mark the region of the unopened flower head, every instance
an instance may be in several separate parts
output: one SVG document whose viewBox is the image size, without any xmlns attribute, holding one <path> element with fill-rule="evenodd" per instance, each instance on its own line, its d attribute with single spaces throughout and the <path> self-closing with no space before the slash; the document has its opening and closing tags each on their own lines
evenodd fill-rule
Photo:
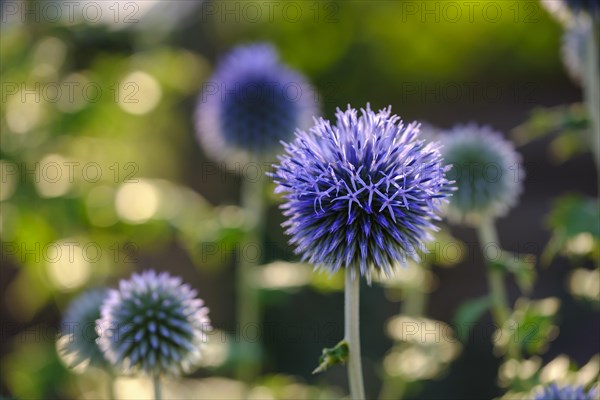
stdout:
<svg viewBox="0 0 600 400">
<path fill-rule="evenodd" d="M 307 128 L 318 110 L 316 95 L 303 76 L 284 65 L 279 61 L 276 49 L 267 44 L 252 44 L 234 48 L 218 66 L 214 74 L 205 85 L 197 104 L 196 121 L 197 136 L 211 157 L 230 162 L 264 160 L 281 150 L 280 141 L 292 139 L 296 128 Z"/>
<path fill-rule="evenodd" d="M 108 293 L 108 289 L 102 288 L 97 288 L 85 292 L 70 303 L 63 317 L 59 336 L 57 342 L 57 349 L 60 357 L 67 366 L 78 372 L 82 372 L 88 367 L 105 368 L 109 366 L 103 354 L 96 341 L 98 337 L 96 330 L 96 321 L 100 316 L 100 308 Z"/>
<path fill-rule="evenodd" d="M 146 271 L 140 274 L 135 274 L 128 280 L 122 280 L 119 285 L 119 289 L 111 291 L 101 310 L 101 319 L 97 322 L 100 333 L 99 344 L 107 359 L 119 370 L 125 373 L 134 373 L 139 372 L 149 375 L 166 374 L 177 375 L 183 372 L 189 372 L 200 361 L 202 348 L 206 341 L 206 334 L 210 327 L 207 309 L 201 299 L 196 298 L 197 293 L 188 284 L 183 284 L 180 278 L 173 277 L 164 272 Z"/>
<path fill-rule="evenodd" d="M 550 384 L 537 393 L 534 400 L 597 400 L 599 394 L 600 394 L 596 388 L 586 391 L 582 385 L 571 385 L 559 386 L 556 384 Z"/>
<path fill-rule="evenodd" d="M 445 162 L 454 166 L 448 176 L 456 182 L 457 190 L 452 196 L 447 212 L 448 217 L 455 222 L 464 222 L 476 224 L 483 218 L 492 218 L 505 215 L 509 208 L 516 204 L 518 197 L 522 190 L 522 182 L 524 174 L 520 156 L 515 150 L 512 144 L 504 139 L 501 134 L 488 127 L 471 124 L 457 126 L 442 135 L 441 140 L 443 146 L 442 151 Z"/>
<path fill-rule="evenodd" d="M 419 123 L 404 125 L 398 116 L 391 114 L 391 107 L 377 112 L 372 111 L 369 106 L 358 114 L 350 105 L 346 111 L 337 110 L 335 125 L 323 119 L 316 120 L 309 132 L 298 130 L 295 141 L 285 145 L 285 155 L 281 156 L 273 174 L 279 192 L 284 192 L 283 214 L 288 218 L 284 225 L 297 254 L 317 267 L 333 273 L 343 267 L 358 271 L 370 281 L 372 270 L 390 275 L 395 267 L 410 257 L 418 260 L 417 251 L 436 228 L 432 221 L 438 218 L 440 207 L 452 190 L 445 176 L 448 167 L 444 166 L 436 143 L 427 143 L 419 138 Z"/>
</svg>

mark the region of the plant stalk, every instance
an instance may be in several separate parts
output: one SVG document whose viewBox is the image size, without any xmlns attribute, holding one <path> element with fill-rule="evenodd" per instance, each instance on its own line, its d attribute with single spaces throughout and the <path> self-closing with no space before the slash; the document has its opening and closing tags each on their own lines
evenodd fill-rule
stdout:
<svg viewBox="0 0 600 400">
<path fill-rule="evenodd" d="M 494 222 L 491 218 L 482 221 L 478 228 L 478 237 L 480 245 L 487 267 L 487 279 L 492 301 L 492 312 L 495 322 L 499 329 L 504 328 L 511 315 L 511 310 L 506 293 L 504 272 L 500 269 L 491 263 L 485 251 L 489 245 L 494 245 L 497 251 L 500 251 L 500 246 Z M 520 359 L 520 352 L 517 343 L 513 340 L 509 340 L 507 345 L 508 357 L 515 359 Z"/>
<path fill-rule="evenodd" d="M 365 395 L 361 360 L 360 337 L 360 318 L 359 314 L 360 296 L 360 276 L 352 277 L 352 269 L 347 266 L 345 274 L 345 340 L 348 344 L 349 352 L 347 364 L 347 368 L 351 399 L 354 400 L 365 400 Z"/>
<path fill-rule="evenodd" d="M 237 378 L 242 381 L 248 383 L 252 382 L 260 372 L 259 362 L 255 359 L 258 353 L 257 347 L 259 343 L 249 342 L 246 337 L 246 332 L 252 332 L 253 336 L 256 330 L 260 330 L 260 311 L 258 293 L 255 286 L 254 278 L 257 266 L 261 264 L 260 254 L 262 247 L 262 238 L 264 230 L 265 211 L 264 190 L 265 181 L 264 177 L 260 176 L 255 180 L 251 180 L 247 177 L 243 177 L 242 184 L 241 201 L 246 217 L 251 219 L 249 227 L 245 234 L 238 252 L 238 269 L 236 277 L 237 305 L 237 317 L 240 345 L 240 357 L 237 367 Z M 256 250 L 260 253 L 255 254 Z"/>
<path fill-rule="evenodd" d="M 600 42 L 599 38 L 600 34 L 600 28 L 596 22 L 590 22 L 590 31 L 586 41 L 586 46 L 585 55 L 582 63 L 583 67 L 583 90 L 584 100 L 589 114 L 590 124 L 590 133 L 591 145 L 597 172 L 598 191 L 600 188 L 600 113 L 597 111 L 600 110 L 600 57 L 599 50 Z"/>
<path fill-rule="evenodd" d="M 106 375 L 107 377 L 107 390 L 108 398 L 112 400 L 116 399 L 115 390 L 114 391 L 115 382 L 116 378 L 114 373 L 109 372 L 108 371 Z"/>
<path fill-rule="evenodd" d="M 160 400 L 162 399 L 161 392 L 161 388 L 160 377 L 158 374 L 154 374 L 152 379 L 153 383 L 154 399 L 156 400 Z"/>
</svg>

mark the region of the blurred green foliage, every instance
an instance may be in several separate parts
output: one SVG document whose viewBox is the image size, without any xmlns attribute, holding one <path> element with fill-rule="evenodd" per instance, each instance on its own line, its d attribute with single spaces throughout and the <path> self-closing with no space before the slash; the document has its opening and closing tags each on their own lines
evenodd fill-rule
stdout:
<svg viewBox="0 0 600 400">
<path fill-rule="evenodd" d="M 548 224 L 553 234 L 544 251 L 543 260 L 546 265 L 560 252 L 575 260 L 583 258 L 588 258 L 594 261 L 597 267 L 599 262 L 600 236 L 600 206 L 597 199 L 574 194 L 569 194 L 556 200 L 552 211 L 548 217 Z"/>
<path fill-rule="evenodd" d="M 544 353 L 547 349 L 550 341 L 554 340 L 558 334 L 558 329 L 555 323 L 556 316 L 560 305 L 560 300 L 557 298 L 548 298 L 537 300 L 531 300 L 523 298 L 517 300 L 514 307 L 513 314 L 505 326 L 499 328 L 496 333 L 495 344 L 496 349 L 500 352 L 504 353 L 509 342 L 517 343 L 525 352 L 531 355 Z"/>
</svg>

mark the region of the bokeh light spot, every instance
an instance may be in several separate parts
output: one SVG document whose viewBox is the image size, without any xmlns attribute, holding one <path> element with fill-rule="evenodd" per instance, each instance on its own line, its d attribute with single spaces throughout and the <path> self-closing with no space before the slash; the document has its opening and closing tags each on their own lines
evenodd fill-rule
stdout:
<svg viewBox="0 0 600 400">
<path fill-rule="evenodd" d="M 89 246 L 88 243 L 83 244 L 80 240 L 73 238 L 67 238 L 50 244 L 41 248 L 42 255 L 46 264 L 48 276 L 51 282 L 59 289 L 65 291 L 70 291 L 79 288 L 87 282 L 90 276 L 91 270 L 89 260 L 98 258 L 98 247 L 93 245 Z M 90 250 L 91 246 L 96 248 Z"/>
<path fill-rule="evenodd" d="M 161 86 L 155 78 L 145 72 L 137 71 L 128 75 L 120 82 L 118 94 L 119 100 L 118 105 L 125 111 L 131 114 L 139 115 L 146 114 L 156 107 L 162 96 Z"/>
<path fill-rule="evenodd" d="M 57 154 L 50 154 L 43 158 L 36 166 L 36 172 L 35 185 L 40 196 L 48 198 L 57 197 L 61 196 L 67 193 L 74 179 L 70 172 L 68 160 Z"/>
<path fill-rule="evenodd" d="M 115 203 L 117 214 L 124 220 L 131 223 L 143 223 L 153 217 L 157 211 L 159 206 L 160 194 L 156 187 L 152 184 L 144 180 L 140 180 L 136 183 L 128 183 L 124 184 L 118 189 Z"/>
</svg>

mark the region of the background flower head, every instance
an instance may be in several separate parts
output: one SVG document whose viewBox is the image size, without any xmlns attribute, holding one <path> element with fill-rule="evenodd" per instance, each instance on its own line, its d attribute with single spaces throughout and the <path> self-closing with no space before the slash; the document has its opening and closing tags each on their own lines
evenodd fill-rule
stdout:
<svg viewBox="0 0 600 400">
<path fill-rule="evenodd" d="M 96 321 L 100 316 L 100 308 L 108 293 L 108 289 L 102 288 L 97 288 L 85 292 L 71 302 L 68 307 L 63 317 L 59 336 L 57 342 L 57 349 L 60 356 L 67 366 L 77 371 L 83 371 L 89 366 L 99 368 L 106 368 L 108 364 L 103 354 L 96 341 L 98 337 L 96 330 Z"/>
<path fill-rule="evenodd" d="M 542 389 L 535 397 L 534 400 L 593 400 L 597 399 L 599 394 L 597 389 L 591 389 L 587 392 L 582 385 L 577 386 L 573 385 L 558 386 L 557 384 L 550 384 Z"/>
<path fill-rule="evenodd" d="M 150 375 L 167 373 L 177 375 L 181 372 L 188 372 L 197 364 L 201 357 L 201 348 L 206 341 L 206 332 L 211 328 L 207 309 L 201 299 L 196 298 L 197 293 L 188 284 L 183 284 L 180 278 L 173 277 L 165 272 L 158 274 L 153 271 L 146 271 L 140 274 L 135 274 L 128 280 L 122 280 L 119 285 L 119 289 L 111 291 L 101 310 L 101 317 L 98 321 L 98 328 L 100 332 L 99 344 L 107 359 L 120 370 L 126 373 L 141 372 Z"/>
<path fill-rule="evenodd" d="M 450 193 L 451 187 L 445 176 L 446 171 L 436 144 L 418 139 L 419 125 L 415 123 L 404 126 L 397 115 L 391 115 L 391 107 L 374 113 L 368 105 L 360 114 L 349 106 L 347 111 L 337 110 L 335 125 L 323 119 L 316 120 L 309 132 L 298 130 L 295 141 L 284 146 L 286 154 L 281 157 L 273 175 L 278 192 L 285 192 L 282 208 L 287 220 L 284 225 L 297 254 L 317 267 L 333 272 L 343 267 L 358 271 L 370 280 L 371 269 L 390 275 L 394 267 L 408 257 L 418 258 L 416 251 L 424 241 L 430 238 L 428 231 L 436 229 L 431 221 L 438 218 L 439 207 Z"/>
<path fill-rule="evenodd" d="M 515 150 L 512 144 L 504 139 L 501 134 L 488 127 L 472 124 L 468 125 L 459 125 L 441 135 L 442 149 L 444 161 L 453 167 L 448 177 L 456 181 L 457 190 L 451 198 L 447 213 L 450 219 L 461 222 L 477 223 L 482 217 L 496 217 L 504 215 L 510 207 L 516 204 L 518 197 L 522 190 L 524 175 L 524 170 L 521 164 L 521 157 Z"/>
<path fill-rule="evenodd" d="M 209 154 L 213 157 L 231 162 L 263 159 L 272 155 L 280 149 L 280 141 L 292 139 L 296 127 L 307 128 L 318 109 L 316 95 L 304 77 L 281 63 L 275 48 L 268 44 L 252 44 L 235 48 L 223 59 L 210 79 L 205 83 L 197 104 L 196 121 L 197 136 Z"/>
</svg>

